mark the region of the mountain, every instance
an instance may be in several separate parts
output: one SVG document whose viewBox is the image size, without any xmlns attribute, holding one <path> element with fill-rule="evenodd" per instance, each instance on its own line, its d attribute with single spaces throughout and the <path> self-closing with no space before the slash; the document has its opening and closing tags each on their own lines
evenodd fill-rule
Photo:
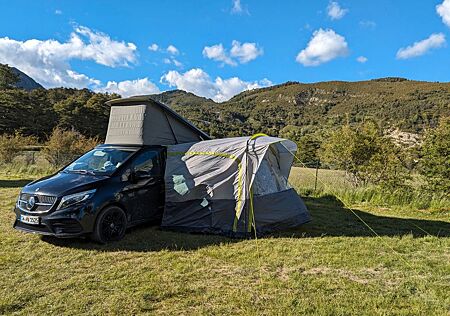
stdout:
<svg viewBox="0 0 450 316">
<path fill-rule="evenodd" d="M 18 88 L 21 88 L 25 90 L 30 91 L 36 89 L 44 89 L 44 87 L 38 83 L 33 79 L 23 72 L 18 69 L 14 67 L 11 67 L 12 72 L 17 75 L 19 79 L 17 83 L 14 85 Z"/>
<path fill-rule="evenodd" d="M 450 83 L 413 81 L 402 78 L 389 77 L 367 81 L 352 82 L 332 81 L 307 84 L 296 82 L 289 82 L 271 87 L 242 92 L 226 102 L 219 103 L 181 91 L 169 91 L 153 97 L 161 100 L 213 136 L 226 136 L 249 135 L 260 132 L 276 135 L 288 131 L 303 135 L 327 130 L 348 122 L 355 123 L 369 119 L 377 121 L 382 127 L 402 130 L 406 132 L 421 133 L 425 128 L 434 127 L 441 116 L 450 116 Z"/>
<path fill-rule="evenodd" d="M 324 133 L 346 123 L 354 124 L 367 120 L 374 120 L 384 129 L 394 131 L 399 135 L 410 135 L 412 140 L 416 138 L 413 134 L 421 134 L 426 128 L 435 127 L 441 117 L 450 116 L 450 83 L 414 81 L 403 78 L 390 77 L 365 81 L 351 82 L 335 81 L 312 83 L 287 82 L 279 85 L 242 92 L 226 102 L 218 103 L 212 100 L 179 90 L 168 91 L 152 96 L 155 100 L 165 103 L 207 133 L 214 137 L 227 137 L 264 133 L 275 136 L 282 136 L 297 140 L 304 135 L 312 134 L 321 138 Z M 81 90 L 61 88 L 45 90 L 31 78 L 13 67 L 14 72 L 19 75 L 20 81 L 19 86 L 25 89 L 0 89 L 0 134 L 20 131 L 27 135 L 37 135 L 43 139 L 56 126 L 75 129 L 89 136 L 104 136 L 107 127 L 109 108 L 104 105 L 105 101 L 119 96 L 92 92 L 86 88 Z M 28 120 L 17 120 L 25 114 Z M 11 81 L 11 78 L 4 77 L 3 82 Z M 42 124 L 42 117 L 46 117 L 46 124 Z"/>
</svg>

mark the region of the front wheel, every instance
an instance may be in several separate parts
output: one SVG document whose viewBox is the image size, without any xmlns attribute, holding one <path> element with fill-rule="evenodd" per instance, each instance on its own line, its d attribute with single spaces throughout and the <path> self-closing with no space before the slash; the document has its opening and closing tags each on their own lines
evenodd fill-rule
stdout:
<svg viewBox="0 0 450 316">
<path fill-rule="evenodd" d="M 115 241 L 121 240 L 124 236 L 126 231 L 127 225 L 127 221 L 125 212 L 119 207 L 115 206 L 111 206 L 104 209 L 98 216 L 96 222 L 94 231 L 91 237 L 96 241 L 103 244 Z"/>
</svg>

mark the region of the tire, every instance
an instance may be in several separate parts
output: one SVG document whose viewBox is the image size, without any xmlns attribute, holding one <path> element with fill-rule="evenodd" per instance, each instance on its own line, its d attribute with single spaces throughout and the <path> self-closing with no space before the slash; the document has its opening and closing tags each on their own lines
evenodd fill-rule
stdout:
<svg viewBox="0 0 450 316">
<path fill-rule="evenodd" d="M 117 241 L 121 240 L 124 236 L 126 231 L 127 225 L 127 221 L 125 212 L 119 207 L 115 206 L 110 206 L 103 209 L 98 216 L 95 224 L 94 231 L 92 235 L 92 239 L 100 243 L 105 244 L 110 242 Z"/>
</svg>

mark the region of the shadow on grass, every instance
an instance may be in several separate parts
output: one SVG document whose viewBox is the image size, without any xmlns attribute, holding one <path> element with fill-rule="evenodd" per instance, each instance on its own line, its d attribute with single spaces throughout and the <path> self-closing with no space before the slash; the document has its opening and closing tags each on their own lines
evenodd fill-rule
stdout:
<svg viewBox="0 0 450 316">
<path fill-rule="evenodd" d="M 364 211 L 353 209 L 354 213 L 348 209 L 338 200 L 333 196 L 329 195 L 318 198 L 311 197 L 303 198 L 312 216 L 312 222 L 308 223 L 297 229 L 278 233 L 273 235 L 275 237 L 310 237 L 333 236 L 364 237 L 372 237 L 376 235 L 361 221 L 361 219 L 376 232 L 379 236 L 392 236 L 411 235 L 414 237 L 422 237 L 430 235 L 442 237 L 450 237 L 450 223 L 445 221 L 418 219 L 401 218 L 376 215 Z"/>
<path fill-rule="evenodd" d="M 32 181 L 34 180 L 30 179 L 24 179 L 10 180 L 0 179 L 0 188 L 11 188 L 22 187 L 31 182 Z"/>
<path fill-rule="evenodd" d="M 105 245 L 97 244 L 87 239 L 58 239 L 50 237 L 43 237 L 43 240 L 56 246 L 103 251 L 132 251 L 143 252 L 167 250 L 172 251 L 189 251 L 213 245 L 228 244 L 239 242 L 243 239 L 233 239 L 221 236 L 172 232 L 160 230 L 158 226 L 143 225 L 130 229 L 122 241 Z M 326 196 L 318 198 L 304 198 L 313 218 L 312 222 L 308 223 L 297 229 L 285 231 L 270 235 L 275 238 L 291 237 L 295 238 L 328 236 L 335 237 L 372 237 L 376 236 L 355 215 L 333 196 Z M 450 223 L 441 221 L 400 218 L 374 215 L 360 210 L 353 211 L 381 236 L 393 236 L 411 235 L 415 237 L 423 237 L 429 234 L 441 237 L 450 237 Z"/>
<path fill-rule="evenodd" d="M 60 239 L 48 236 L 42 236 L 42 240 L 56 246 L 83 249 L 103 251 L 132 251 L 143 252 L 167 250 L 170 251 L 185 251 L 194 250 L 213 245 L 228 244 L 237 242 L 241 239 L 234 239 L 216 235 L 194 234 L 174 232 L 161 230 L 159 226 L 143 225 L 129 229 L 124 239 L 118 242 L 102 245 L 94 242 L 88 239 L 74 238 Z"/>
</svg>

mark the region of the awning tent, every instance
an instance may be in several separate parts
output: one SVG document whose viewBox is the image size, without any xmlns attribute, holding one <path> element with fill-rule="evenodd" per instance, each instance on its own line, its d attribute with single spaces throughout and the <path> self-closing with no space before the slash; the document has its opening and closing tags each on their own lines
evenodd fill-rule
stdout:
<svg viewBox="0 0 450 316">
<path fill-rule="evenodd" d="M 187 120 L 165 105 L 159 102 L 152 100 L 150 96 L 139 96 L 127 98 L 111 100 L 106 103 L 111 106 L 110 116 L 105 144 L 128 144 L 151 145 L 166 145 L 200 141 L 210 139 L 208 135 L 200 130 Z"/>
<path fill-rule="evenodd" d="M 287 181 L 291 167 L 294 153 L 297 148 L 294 142 L 279 138 L 263 136 L 259 137 L 242 137 L 212 140 L 168 146 L 165 180 L 166 190 L 166 201 L 162 223 L 162 227 L 181 231 L 215 233 L 237 236 L 249 234 L 255 226 L 258 233 L 266 233 L 298 226 L 309 221 L 310 217 L 303 202 L 296 192 L 289 185 Z"/>
</svg>

